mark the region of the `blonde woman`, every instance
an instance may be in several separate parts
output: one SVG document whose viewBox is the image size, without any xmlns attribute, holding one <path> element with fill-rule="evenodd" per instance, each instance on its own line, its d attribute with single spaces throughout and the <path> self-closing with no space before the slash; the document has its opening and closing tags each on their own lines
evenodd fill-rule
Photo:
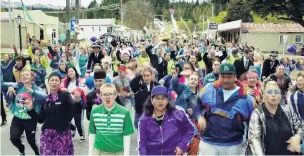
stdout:
<svg viewBox="0 0 304 156">
<path fill-rule="evenodd" d="M 260 107 L 255 109 L 251 116 L 249 125 L 248 140 L 249 145 L 247 149 L 248 154 L 253 155 L 297 155 L 301 150 L 300 142 L 303 135 L 302 123 L 297 115 L 289 105 L 279 105 L 281 97 L 282 99 L 281 91 L 278 85 L 275 81 L 269 81 L 265 87 L 263 98 L 263 103 Z"/>
</svg>

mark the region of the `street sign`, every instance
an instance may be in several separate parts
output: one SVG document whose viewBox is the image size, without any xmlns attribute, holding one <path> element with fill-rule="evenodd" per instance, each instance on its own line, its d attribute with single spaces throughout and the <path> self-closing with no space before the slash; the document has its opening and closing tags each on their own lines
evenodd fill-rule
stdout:
<svg viewBox="0 0 304 156">
<path fill-rule="evenodd" d="M 288 36 L 287 35 L 283 35 L 283 43 L 286 44 L 287 44 L 288 38 Z"/>
<path fill-rule="evenodd" d="M 78 22 L 78 19 L 71 19 L 70 22 L 70 31 L 73 32 L 75 31 L 75 27 Z"/>
<path fill-rule="evenodd" d="M 209 23 L 209 30 L 217 30 L 218 28 L 218 24 L 214 23 Z"/>
</svg>

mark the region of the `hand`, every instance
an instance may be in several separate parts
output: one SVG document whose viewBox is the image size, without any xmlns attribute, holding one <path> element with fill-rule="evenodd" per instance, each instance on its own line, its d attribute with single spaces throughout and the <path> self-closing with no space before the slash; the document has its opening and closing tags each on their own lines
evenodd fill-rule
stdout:
<svg viewBox="0 0 304 156">
<path fill-rule="evenodd" d="M 31 111 L 33 108 L 33 102 L 27 99 L 28 100 L 25 100 L 24 104 L 25 104 L 28 110 Z"/>
<path fill-rule="evenodd" d="M 192 116 L 193 112 L 191 108 L 189 109 L 187 109 L 187 113 L 191 116 Z"/>
<path fill-rule="evenodd" d="M 191 71 L 187 71 L 189 70 L 185 71 L 182 71 L 180 74 L 180 75 L 189 76 L 191 75 Z"/>
<path fill-rule="evenodd" d="M 249 88 L 248 87 L 247 94 L 248 95 L 249 95 L 253 96 L 254 94 L 254 93 L 253 89 Z"/>
<path fill-rule="evenodd" d="M 177 146 L 175 151 L 174 151 L 176 155 L 183 155 L 183 151 L 178 147 Z"/>
<path fill-rule="evenodd" d="M 290 144 L 288 146 L 287 148 L 289 151 L 294 152 L 301 152 L 301 137 L 298 135 L 294 135 L 296 136 L 293 136 L 286 142 Z"/>
<path fill-rule="evenodd" d="M 9 87 L 7 93 L 8 91 L 8 95 L 11 97 L 12 97 L 17 94 L 16 93 L 16 92 L 14 88 L 13 87 Z"/>
<path fill-rule="evenodd" d="M 165 81 L 161 79 L 159 82 L 159 84 L 164 85 L 165 83 Z"/>
<path fill-rule="evenodd" d="M 61 88 L 60 90 L 64 92 L 68 92 L 67 88 Z"/>
<path fill-rule="evenodd" d="M 203 131 L 204 131 L 207 125 L 206 121 L 204 117 L 200 116 L 199 118 L 198 116 L 198 125 L 202 132 Z"/>
</svg>

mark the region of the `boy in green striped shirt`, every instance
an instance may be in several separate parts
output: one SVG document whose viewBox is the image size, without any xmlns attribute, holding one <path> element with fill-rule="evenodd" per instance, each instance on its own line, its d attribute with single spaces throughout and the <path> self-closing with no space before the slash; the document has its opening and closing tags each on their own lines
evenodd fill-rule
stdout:
<svg viewBox="0 0 304 156">
<path fill-rule="evenodd" d="M 89 155 L 129 155 L 130 151 L 130 135 L 134 133 L 134 129 L 130 113 L 128 109 L 116 103 L 115 100 L 117 96 L 116 88 L 111 84 L 105 84 L 101 86 L 100 93 L 103 103 L 102 105 L 95 106 L 92 111 L 90 115 L 89 132 Z"/>
</svg>

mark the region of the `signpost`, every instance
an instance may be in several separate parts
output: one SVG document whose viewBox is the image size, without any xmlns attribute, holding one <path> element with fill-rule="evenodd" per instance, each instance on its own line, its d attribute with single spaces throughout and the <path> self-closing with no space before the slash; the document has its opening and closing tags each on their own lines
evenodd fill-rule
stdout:
<svg viewBox="0 0 304 156">
<path fill-rule="evenodd" d="M 75 27 L 78 22 L 78 19 L 74 19 L 74 18 L 70 20 L 70 30 L 71 32 L 75 32 Z"/>
<path fill-rule="evenodd" d="M 288 39 L 288 36 L 287 35 L 283 35 L 283 57 L 285 55 L 285 51 Z"/>
<path fill-rule="evenodd" d="M 209 30 L 217 30 L 218 28 L 218 24 L 214 23 L 209 23 Z"/>
</svg>

